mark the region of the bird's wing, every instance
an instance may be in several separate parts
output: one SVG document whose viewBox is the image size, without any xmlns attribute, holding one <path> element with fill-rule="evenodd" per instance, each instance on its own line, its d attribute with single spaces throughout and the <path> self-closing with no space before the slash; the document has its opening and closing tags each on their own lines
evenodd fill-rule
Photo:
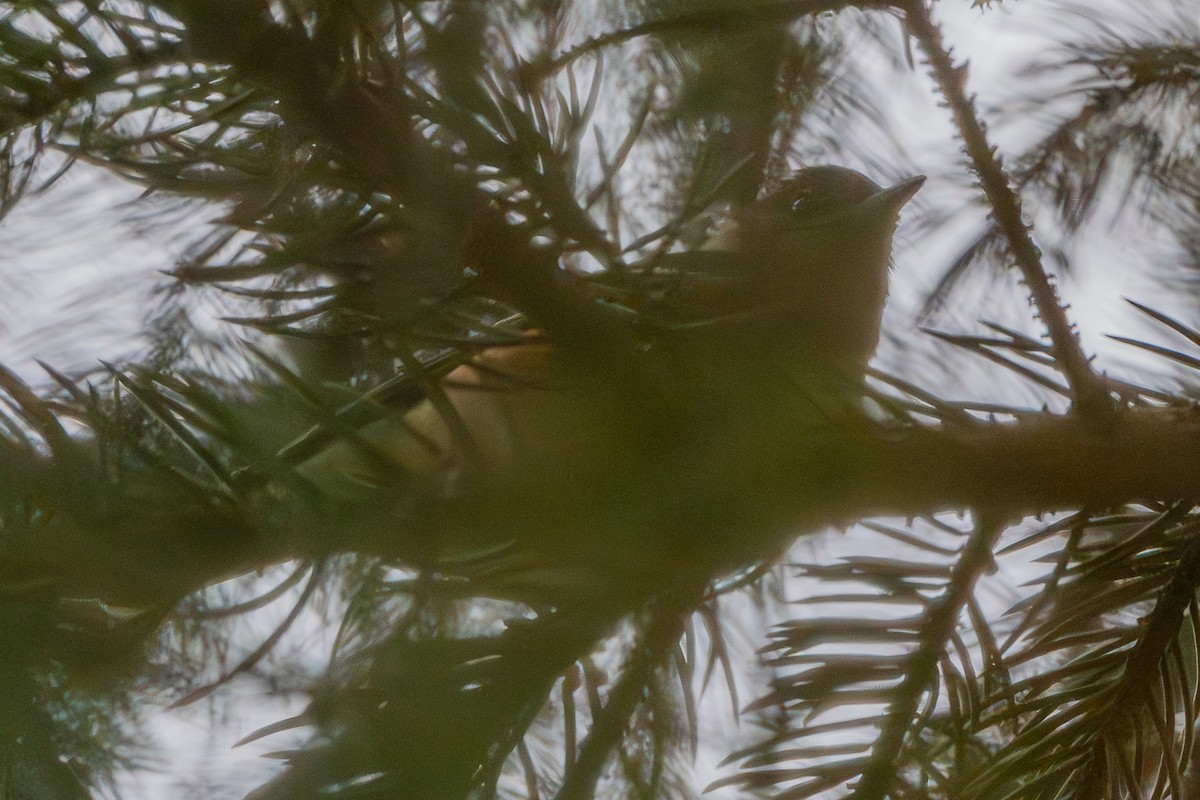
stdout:
<svg viewBox="0 0 1200 800">
<path fill-rule="evenodd" d="M 365 424 L 320 425 L 286 448 L 288 456 L 305 453 L 296 470 L 305 478 L 329 494 L 347 499 L 395 482 L 399 478 L 428 478 L 480 459 L 488 469 L 498 469 L 517 458 L 519 449 L 546 447 L 530 429 L 534 414 L 545 413 L 545 404 L 558 402 L 552 376 L 554 356 L 551 346 L 533 335 L 528 343 L 492 347 L 463 360 L 461 355 L 424 367 L 422 374 L 400 381 L 391 391 L 393 403 L 382 405 L 379 396 L 366 399 L 380 414 Z"/>
<path fill-rule="evenodd" d="M 697 250 L 685 252 L 662 254 L 648 261 L 632 265 L 628 269 L 603 273 L 583 283 L 584 291 L 599 301 L 613 305 L 637 315 L 645 322 L 657 326 L 698 324 L 744 312 L 746 308 L 746 290 L 737 255 L 729 251 L 715 250 Z"/>
</svg>

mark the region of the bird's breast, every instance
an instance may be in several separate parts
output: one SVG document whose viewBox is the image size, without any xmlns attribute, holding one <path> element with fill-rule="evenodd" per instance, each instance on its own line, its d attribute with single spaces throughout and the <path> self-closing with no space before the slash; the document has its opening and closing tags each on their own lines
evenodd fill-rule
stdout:
<svg viewBox="0 0 1200 800">
<path fill-rule="evenodd" d="M 757 275 L 747 284 L 758 296 L 749 303 L 765 317 L 759 333 L 778 339 L 780 346 L 793 348 L 798 355 L 824 359 L 850 359 L 863 365 L 869 360 L 878 342 L 882 312 L 887 297 L 890 237 L 864 236 L 858 239 L 827 240 L 800 233 L 778 235 L 773 246 L 760 248 L 748 255 L 747 267 Z"/>
</svg>

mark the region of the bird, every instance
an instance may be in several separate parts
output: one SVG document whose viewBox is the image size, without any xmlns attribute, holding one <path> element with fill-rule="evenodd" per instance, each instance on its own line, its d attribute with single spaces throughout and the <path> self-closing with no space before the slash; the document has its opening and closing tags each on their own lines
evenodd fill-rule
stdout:
<svg viewBox="0 0 1200 800">
<path fill-rule="evenodd" d="M 757 470 L 759 459 L 783 456 L 781 430 L 837 426 L 856 415 L 864 372 L 879 339 L 895 230 L 901 210 L 926 180 L 919 175 L 886 188 L 846 167 L 817 166 L 801 169 L 760 199 L 730 214 L 704 248 L 668 254 L 590 279 L 578 279 L 577 290 L 633 319 L 634 342 L 664 381 L 639 388 L 582 378 L 577 346 L 565 357 L 544 332 L 503 325 L 503 343 L 477 351 L 461 362 L 443 353 L 408 377 L 400 409 L 379 402 L 379 418 L 354 429 L 319 427 L 310 433 L 329 444 L 289 447 L 306 457 L 294 468 L 303 485 L 370 536 L 401 508 L 488 491 L 492 516 L 439 521 L 440 534 L 427 533 L 397 553 L 441 572 L 508 569 L 525 586 L 544 565 L 553 565 L 553 591 L 586 596 L 579 582 L 596 578 L 595 596 L 611 591 L 609 573 L 624 570 L 621 531 L 644 527 L 677 530 L 663 539 L 661 559 L 648 558 L 635 582 L 653 582 L 654 563 L 678 560 L 678 537 L 695 524 L 713 528 L 709 559 L 693 571 L 714 571 L 737 565 L 743 556 L 716 528 L 775 527 L 775 521 L 747 521 L 761 511 L 743 505 L 734 478 Z M 635 511 L 618 520 L 613 497 Z M 778 530 L 753 552 L 777 547 Z M 568 560 L 581 569 L 557 569 Z M 414 386 L 426 395 L 413 401 Z"/>
<path fill-rule="evenodd" d="M 665 352 L 662 359 L 712 364 L 720 378 L 730 380 L 755 365 L 789 363 L 836 371 L 853 379 L 861 376 L 877 345 L 888 286 L 892 239 L 900 211 L 924 184 L 925 176 L 916 175 L 885 189 L 860 172 L 840 166 L 822 165 L 800 169 L 764 197 L 731 214 L 701 249 L 667 254 L 582 284 L 598 301 L 620 306 L 634 315 L 649 344 Z M 437 362 L 438 397 L 408 404 L 325 448 L 301 464 L 301 472 L 333 492 L 354 495 L 378 486 L 381 463 L 413 475 L 428 475 L 461 467 L 472 456 L 499 471 L 570 445 L 580 409 L 575 399 L 565 400 L 559 390 L 555 347 L 534 331 L 499 346 L 487 348 L 449 370 Z"/>
<path fill-rule="evenodd" d="M 925 176 L 914 176 L 886 189 L 855 170 L 828 164 L 801 169 L 766 196 L 734 214 L 700 250 L 667 254 L 646 270 L 633 270 L 631 284 L 642 311 L 665 326 L 710 329 L 720 335 L 734 333 L 743 357 L 763 348 L 783 353 L 792 360 L 865 368 L 878 343 L 891 259 L 891 243 L 900 210 L 924 184 Z"/>
<path fill-rule="evenodd" d="M 925 180 L 919 175 L 884 189 L 859 172 L 833 165 L 802 169 L 764 197 L 730 214 L 703 249 L 663 254 L 568 286 L 632 323 L 630 346 L 669 379 L 630 396 L 630 383 L 581 379 L 576 365 L 547 334 L 511 319 L 498 323 L 500 345 L 481 348 L 463 360 L 443 351 L 422 363 L 394 395 L 403 401 L 366 425 L 328 425 L 284 449 L 298 458 L 297 476 L 367 536 L 384 537 L 426 575 L 414 590 L 514 600 L 526 609 L 497 636 L 415 639 L 405 630 L 376 649 L 365 680 L 321 698 L 302 716 L 262 729 L 243 740 L 310 723 L 328 731 L 319 745 L 289 754 L 291 767 L 253 795 L 256 800 L 298 796 L 314 779 L 346 786 L 370 776 L 377 790 L 434 796 L 461 795 L 476 783 L 496 738 L 522 727 L 557 679 L 621 618 L 657 597 L 669 608 L 690 607 L 716 575 L 770 556 L 796 535 L 794 515 L 763 501 L 757 482 L 791 454 L 793 411 L 786 400 L 826 381 L 846 387 L 851 399 L 878 342 L 897 216 Z M 439 525 L 418 510 L 425 501 L 446 515 Z M 459 725 L 445 726 L 447 707 Z"/>
</svg>

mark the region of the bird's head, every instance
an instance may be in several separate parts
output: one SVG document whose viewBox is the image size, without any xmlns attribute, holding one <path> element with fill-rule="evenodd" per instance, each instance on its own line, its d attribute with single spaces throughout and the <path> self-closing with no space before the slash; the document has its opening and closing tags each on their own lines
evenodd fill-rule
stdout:
<svg viewBox="0 0 1200 800">
<path fill-rule="evenodd" d="M 863 367 L 877 344 L 887 290 L 892 239 L 901 209 L 925 182 L 924 176 L 915 176 L 886 189 L 852 169 L 826 165 L 803 168 L 763 197 L 732 214 L 700 250 L 660 254 L 645 269 L 633 269 L 630 290 L 616 303 L 639 312 L 652 323 L 689 331 L 679 337 L 693 344 L 702 340 L 714 359 L 746 360 L 747 354 L 766 353 L 771 360 L 786 353 L 800 360 Z"/>
<path fill-rule="evenodd" d="M 876 345 L 887 291 L 892 240 L 900 211 L 924 183 L 924 176 L 912 177 L 886 189 L 860 173 L 843 167 L 824 165 L 803 169 L 734 216 L 730 251 L 737 253 L 743 277 L 743 304 L 761 320 L 755 335 L 762 341 L 774 340 L 779 350 L 845 364 L 866 364 Z"/>
<path fill-rule="evenodd" d="M 861 173 L 844 167 L 824 165 L 802 169 L 767 196 L 750 205 L 739 214 L 737 222 L 743 236 L 779 234 L 788 231 L 806 231 L 819 236 L 822 229 L 849 234 L 868 228 L 891 233 L 901 209 L 925 182 L 925 176 L 916 176 L 885 189 Z"/>
</svg>

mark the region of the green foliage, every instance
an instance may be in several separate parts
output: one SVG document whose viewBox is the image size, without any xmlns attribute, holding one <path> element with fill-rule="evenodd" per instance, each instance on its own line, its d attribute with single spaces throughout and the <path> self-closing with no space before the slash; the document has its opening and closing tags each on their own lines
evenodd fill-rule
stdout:
<svg viewBox="0 0 1200 800">
<path fill-rule="evenodd" d="M 1080 347 L 1041 255 L 1092 226 L 1107 190 L 1142 197 L 1132 212 L 1196 250 L 1200 183 L 1194 158 L 1200 48 L 1175 11 L 1133 29 L 1117 11 L 1091 10 L 1093 35 L 1062 47 L 1030 74 L 1031 108 L 1052 94 L 1067 108 L 1006 169 L 967 89 L 969 77 L 920 2 L 638 3 L 598 10 L 559 2 L 256 0 L 0 2 L 0 218 L 72 170 L 101 169 L 145 188 L 142 207 L 203 213 L 146 321 L 147 358 L 72 377 L 47 366 L 45 386 L 0 373 L 0 797 L 84 798 L 113 792 L 138 765 L 147 717 L 201 701 L 226 709 L 247 680 L 307 700 L 306 710 L 242 737 L 247 747 L 304 731 L 250 798 L 540 796 L 689 796 L 699 789 L 787 798 L 1183 798 L 1194 794 L 1200 564 L 1191 462 L 1156 464 L 1198 436 L 1187 391 L 1101 374 Z M 986 335 L 936 333 L 938 340 L 1019 385 L 1032 408 L 988 394 L 952 402 L 922 374 L 872 375 L 866 390 L 807 366 L 775 369 L 773 341 L 705 339 L 725 359 L 710 371 L 681 369 L 650 306 L 698 279 L 671 262 L 804 160 L 886 162 L 897 153 L 869 81 L 880 68 L 897 84 L 912 73 L 890 13 L 922 52 L 991 215 L 946 264 L 934 295 L 946 306 L 982 267 L 1017 266 L 1045 333 L 992 322 Z M 480 395 L 577 412 L 555 435 L 578 448 L 497 476 L 483 469 L 488 444 L 460 417 L 461 365 L 475 360 Z M 457 459 L 434 471 L 370 435 L 413 406 L 442 420 Z M 1116 336 L 1194 383 L 1200 332 L 1149 304 L 1134 305 L 1190 349 Z M 550 342 L 563 354 L 568 387 L 480 366 L 479 357 Z M 324 453 L 350 454 L 358 484 L 331 492 L 316 467 Z M 1117 476 L 1074 459 L 1061 441 L 1082 442 L 1135 464 Z M 1054 225 L 1036 244 L 1021 214 L 1029 198 L 1049 200 Z M 321 664 L 286 646 L 316 629 Z M 924 230 L 937 230 L 953 210 L 925 208 Z M 846 521 L 860 523 L 843 539 L 812 532 Z M 438 449 L 408 430 L 410 448 Z M 196 322 L 207 303 L 220 320 Z"/>
</svg>

